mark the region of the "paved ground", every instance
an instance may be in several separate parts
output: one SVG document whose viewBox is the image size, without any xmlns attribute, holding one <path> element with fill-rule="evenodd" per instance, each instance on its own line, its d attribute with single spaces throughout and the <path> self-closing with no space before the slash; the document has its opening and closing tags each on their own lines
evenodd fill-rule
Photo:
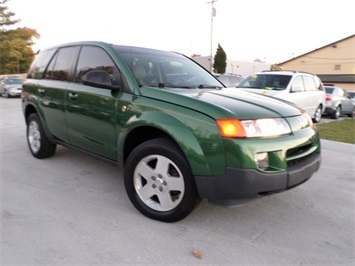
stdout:
<svg viewBox="0 0 355 266">
<path fill-rule="evenodd" d="M 0 239 L 1 265 L 116 265 L 129 264 L 228 265 L 354 265 L 355 215 L 355 178 L 354 174 L 355 145 L 327 141 L 323 141 L 323 161 L 321 169 L 305 184 L 290 191 L 257 200 L 237 208 L 224 208 L 212 205 L 205 201 L 185 220 L 172 224 L 167 224 L 147 219 L 135 210 L 125 194 L 121 172 L 117 167 L 65 148 L 59 148 L 54 157 L 44 160 L 33 159 L 28 150 L 25 139 L 25 127 L 20 106 L 20 99 L 0 99 L 0 114 L 1 232 Z M 191 253 L 195 250 L 201 251 L 202 258 L 197 258 Z"/>
</svg>

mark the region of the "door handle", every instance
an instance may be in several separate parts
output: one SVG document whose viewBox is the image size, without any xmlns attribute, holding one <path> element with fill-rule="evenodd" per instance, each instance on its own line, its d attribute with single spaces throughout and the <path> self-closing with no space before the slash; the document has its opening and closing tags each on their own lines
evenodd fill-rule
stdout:
<svg viewBox="0 0 355 266">
<path fill-rule="evenodd" d="M 71 93 L 73 92 L 69 93 L 69 98 L 72 100 L 77 100 L 78 98 L 78 94 L 76 93 Z"/>
</svg>

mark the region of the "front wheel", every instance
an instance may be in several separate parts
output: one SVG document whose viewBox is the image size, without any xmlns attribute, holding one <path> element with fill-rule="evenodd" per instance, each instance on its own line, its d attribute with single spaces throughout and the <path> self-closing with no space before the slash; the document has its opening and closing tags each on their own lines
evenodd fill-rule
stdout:
<svg viewBox="0 0 355 266">
<path fill-rule="evenodd" d="M 27 140 L 29 148 L 33 156 L 39 159 L 47 158 L 52 156 L 55 152 L 56 148 L 56 145 L 50 142 L 47 138 L 44 132 L 44 130 L 41 122 L 37 114 L 35 113 L 31 113 L 33 114 L 30 114 L 27 120 Z"/>
<path fill-rule="evenodd" d="M 195 185 L 194 178 L 185 157 L 174 143 L 168 139 L 163 138 L 146 141 L 134 149 L 129 156 L 125 164 L 124 180 L 127 193 L 132 203 L 141 213 L 149 218 L 165 222 L 175 222 L 181 220 L 191 213 L 200 201 Z"/>
<path fill-rule="evenodd" d="M 2 95 L 3 97 L 8 98 L 10 97 L 8 91 L 6 90 L 5 89 Z"/>
</svg>

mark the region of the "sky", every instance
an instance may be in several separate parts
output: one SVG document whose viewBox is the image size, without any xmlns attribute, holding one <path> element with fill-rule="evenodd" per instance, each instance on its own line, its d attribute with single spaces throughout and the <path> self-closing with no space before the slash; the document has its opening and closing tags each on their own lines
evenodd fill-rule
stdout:
<svg viewBox="0 0 355 266">
<path fill-rule="evenodd" d="M 321 1 L 309 0 L 147 0 L 24 0 L 10 0 L 6 5 L 15 15 L 12 19 L 21 19 L 15 27 L 26 27 L 34 29 L 41 35 L 40 39 L 35 39 L 36 44 L 33 48 L 35 51 L 58 44 L 69 42 L 89 40 L 103 41 L 116 44 L 146 47 L 178 52 L 187 55 L 198 54 L 202 56 L 215 55 L 218 44 L 223 48 L 229 60 L 244 61 L 253 61 L 257 59 L 273 64 L 282 62 L 332 43 L 355 34 L 355 20 L 353 4 L 353 0 Z M 215 15 L 212 18 L 212 5 L 210 1 L 214 1 Z"/>
</svg>

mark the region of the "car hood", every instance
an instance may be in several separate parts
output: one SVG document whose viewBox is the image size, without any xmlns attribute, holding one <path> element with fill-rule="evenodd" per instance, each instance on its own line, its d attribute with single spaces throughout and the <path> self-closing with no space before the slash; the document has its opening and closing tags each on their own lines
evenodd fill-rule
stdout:
<svg viewBox="0 0 355 266">
<path fill-rule="evenodd" d="M 301 109 L 287 102 L 271 97 L 245 91 L 225 88 L 220 90 L 212 89 L 162 89 L 147 87 L 142 87 L 141 92 L 142 96 L 156 99 L 160 101 L 168 102 L 175 105 L 183 106 L 210 116 L 216 119 L 225 118 L 251 119 L 256 118 L 267 118 L 288 117 L 297 116 L 303 113 Z"/>
<path fill-rule="evenodd" d="M 276 96 L 284 91 L 282 90 L 275 90 L 269 89 L 253 88 L 247 88 L 240 87 L 236 88 L 238 89 L 255 93 L 271 96 Z"/>
</svg>

